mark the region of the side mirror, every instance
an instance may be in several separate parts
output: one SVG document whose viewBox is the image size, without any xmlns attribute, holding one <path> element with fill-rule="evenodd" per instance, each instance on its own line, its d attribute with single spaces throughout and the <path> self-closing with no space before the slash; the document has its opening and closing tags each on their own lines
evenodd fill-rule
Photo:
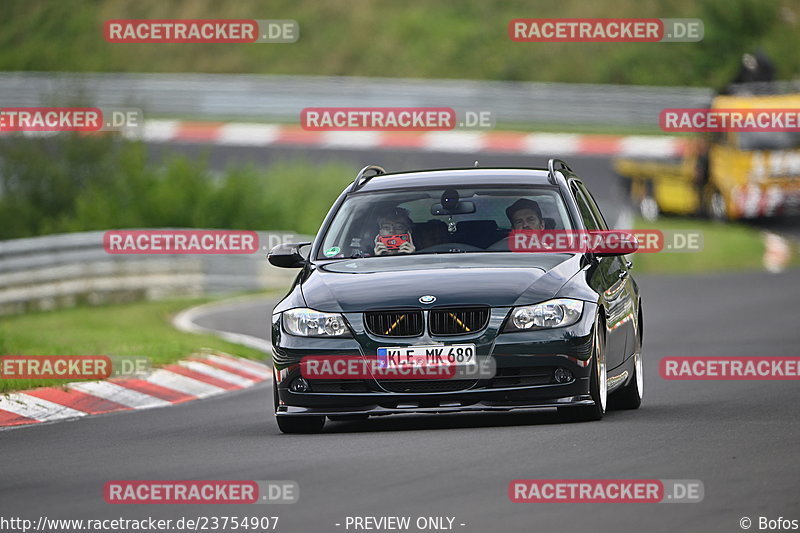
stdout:
<svg viewBox="0 0 800 533">
<path fill-rule="evenodd" d="M 304 242 L 302 243 L 286 243 L 275 246 L 270 251 L 267 256 L 269 263 L 277 267 L 286 268 L 299 268 L 304 266 L 307 262 L 306 257 L 301 254 L 299 250 L 301 247 L 310 245 L 310 242 Z"/>
<path fill-rule="evenodd" d="M 606 231 L 605 243 L 599 247 L 598 251 L 592 253 L 597 257 L 607 257 L 622 256 L 636 252 L 640 248 L 637 238 L 632 234 L 623 232 L 616 230 Z"/>
</svg>

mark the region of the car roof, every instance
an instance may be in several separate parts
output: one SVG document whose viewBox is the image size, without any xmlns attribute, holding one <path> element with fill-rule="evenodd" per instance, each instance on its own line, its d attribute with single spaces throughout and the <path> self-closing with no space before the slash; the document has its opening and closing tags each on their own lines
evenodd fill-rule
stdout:
<svg viewBox="0 0 800 533">
<path fill-rule="evenodd" d="M 480 168 L 443 169 L 424 171 L 403 172 L 382 174 L 371 177 L 357 188 L 357 192 L 364 192 L 381 191 L 423 186 L 428 187 L 440 187 L 457 186 L 461 187 L 495 185 L 528 186 L 532 185 L 554 187 L 548 179 L 548 170 L 539 168 L 511 168 L 507 167 L 497 168 L 482 167 Z"/>
</svg>

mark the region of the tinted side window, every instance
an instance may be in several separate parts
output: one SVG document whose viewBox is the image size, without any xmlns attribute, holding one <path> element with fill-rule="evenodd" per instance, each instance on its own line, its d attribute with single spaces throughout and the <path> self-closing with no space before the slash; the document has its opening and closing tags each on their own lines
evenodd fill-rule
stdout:
<svg viewBox="0 0 800 533">
<path fill-rule="evenodd" d="M 576 200 L 580 215 L 587 230 L 598 230 L 599 226 L 595 219 L 591 209 L 584 195 L 583 195 L 573 183 L 571 190 Z"/>
<path fill-rule="evenodd" d="M 577 185 L 580 191 L 584 194 L 589 207 L 593 213 L 596 220 L 599 226 L 599 229 L 606 230 L 609 228 L 596 202 L 591 194 L 585 187 L 581 182 L 575 185 Z"/>
</svg>

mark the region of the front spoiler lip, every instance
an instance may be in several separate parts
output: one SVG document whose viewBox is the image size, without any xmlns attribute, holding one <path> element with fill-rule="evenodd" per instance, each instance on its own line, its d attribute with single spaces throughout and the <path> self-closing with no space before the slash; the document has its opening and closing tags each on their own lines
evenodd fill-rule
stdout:
<svg viewBox="0 0 800 533">
<path fill-rule="evenodd" d="M 383 400 L 392 400 L 398 397 L 426 397 L 449 396 L 462 394 L 475 395 L 487 393 L 514 393 L 524 391 L 538 391 L 574 385 L 580 381 L 586 381 L 587 377 L 560 384 L 556 383 L 507 387 L 487 388 L 479 383 L 489 380 L 474 380 L 476 383 L 466 388 L 452 391 L 401 392 L 388 390 L 383 391 L 335 393 L 323 392 L 308 392 L 302 393 L 302 397 L 311 398 L 315 397 L 334 398 L 379 398 Z M 364 379 L 372 383 L 382 383 L 373 379 Z"/>
<path fill-rule="evenodd" d="M 529 410 L 558 407 L 590 406 L 595 404 L 588 393 L 587 395 L 569 396 L 544 400 L 535 400 L 523 402 L 507 402 L 485 401 L 470 402 L 469 405 L 429 407 L 410 406 L 406 407 L 387 408 L 379 405 L 374 405 L 358 408 L 351 407 L 343 408 L 324 408 L 304 407 L 281 405 L 275 415 L 280 416 L 320 416 L 365 415 L 374 416 L 396 414 L 424 414 L 495 411 Z M 407 403 L 413 403 L 409 398 Z"/>
</svg>

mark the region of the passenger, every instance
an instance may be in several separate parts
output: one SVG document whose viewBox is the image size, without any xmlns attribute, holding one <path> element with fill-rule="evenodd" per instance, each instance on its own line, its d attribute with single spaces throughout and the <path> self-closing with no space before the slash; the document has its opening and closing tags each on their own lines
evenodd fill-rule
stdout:
<svg viewBox="0 0 800 533">
<path fill-rule="evenodd" d="M 390 208 L 379 213 L 377 219 L 379 228 L 379 232 L 375 238 L 374 255 L 396 255 L 401 253 L 406 254 L 413 253 L 416 249 L 413 242 L 411 231 L 413 223 L 406 209 L 397 207 L 395 208 Z M 390 236 L 396 236 L 399 246 L 387 239 L 380 238 Z"/>
</svg>

